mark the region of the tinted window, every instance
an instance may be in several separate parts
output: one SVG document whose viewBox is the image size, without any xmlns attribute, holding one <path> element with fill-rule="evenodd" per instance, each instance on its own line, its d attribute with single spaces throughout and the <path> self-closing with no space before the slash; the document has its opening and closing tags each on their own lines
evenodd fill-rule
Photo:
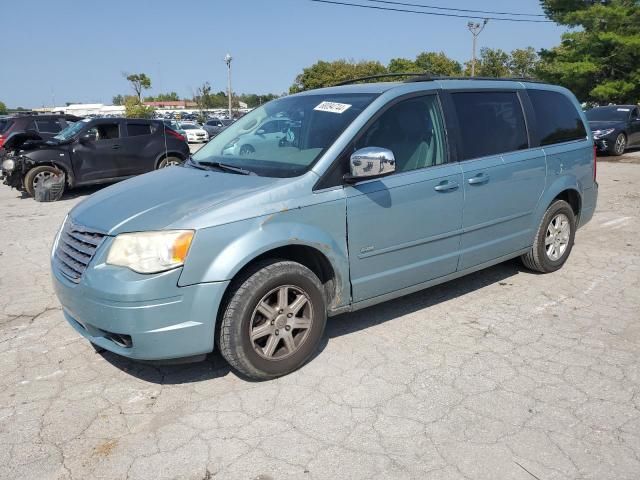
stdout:
<svg viewBox="0 0 640 480">
<path fill-rule="evenodd" d="M 528 142 L 523 112 L 517 94 L 513 92 L 487 92 L 474 92 L 454 93 L 452 96 L 458 119 L 462 144 L 461 160 L 469 159 L 515 151 L 528 148 Z"/>
<path fill-rule="evenodd" d="M 356 148 L 373 147 L 387 148 L 392 151 L 396 160 L 396 171 L 403 172 L 446 163 L 444 129 L 438 101 L 436 95 L 431 95 L 402 101 L 391 107 L 381 115 L 357 142 Z"/>
<path fill-rule="evenodd" d="M 151 135 L 151 128 L 150 124 L 134 123 L 128 123 L 127 126 L 128 136 L 134 136 Z"/>
<path fill-rule="evenodd" d="M 104 124 L 96 125 L 90 129 L 87 133 L 92 136 L 95 136 L 96 141 L 115 139 L 119 138 L 119 126 L 116 122 L 112 124 Z"/>
<path fill-rule="evenodd" d="M 536 125 L 538 130 L 541 146 L 575 140 L 585 139 L 587 135 L 584 125 L 577 110 L 571 101 L 564 95 L 558 92 L 539 90 L 529 90 L 528 93 L 534 108 L 536 119 Z"/>
<path fill-rule="evenodd" d="M 7 119 L 0 119 L 0 133 L 2 133 L 9 129 L 9 127 L 13 124 L 13 120 Z"/>
<path fill-rule="evenodd" d="M 631 109 L 630 107 L 624 107 L 608 106 L 606 107 L 596 107 L 585 112 L 588 121 L 626 121 L 628 120 Z"/>
<path fill-rule="evenodd" d="M 38 131 L 45 133 L 56 133 L 60 131 L 61 127 L 57 119 L 36 119 L 35 122 Z"/>
</svg>

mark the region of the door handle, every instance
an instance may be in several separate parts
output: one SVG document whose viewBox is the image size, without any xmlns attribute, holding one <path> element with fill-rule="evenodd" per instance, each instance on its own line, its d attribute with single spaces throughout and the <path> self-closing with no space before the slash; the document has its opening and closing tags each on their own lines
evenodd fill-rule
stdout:
<svg viewBox="0 0 640 480">
<path fill-rule="evenodd" d="M 434 191 L 435 190 L 439 192 L 442 192 L 454 190 L 458 188 L 458 183 L 454 181 L 446 181 L 444 182 L 439 184 L 434 187 Z"/>
<path fill-rule="evenodd" d="M 469 185 L 479 185 L 487 183 L 489 180 L 489 175 L 482 173 L 481 173 L 467 180 Z"/>
<path fill-rule="evenodd" d="M 113 144 L 112 149 L 116 150 L 121 148 L 121 146 L 119 145 L 114 145 Z"/>
</svg>

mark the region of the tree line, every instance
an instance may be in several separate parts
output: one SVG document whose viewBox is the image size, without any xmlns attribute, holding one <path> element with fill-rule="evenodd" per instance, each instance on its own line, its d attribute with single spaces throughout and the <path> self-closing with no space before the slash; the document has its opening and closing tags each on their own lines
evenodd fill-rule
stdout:
<svg viewBox="0 0 640 480">
<path fill-rule="evenodd" d="M 536 52 L 534 48 L 516 49 L 508 53 L 500 49 L 482 48 L 476 63 L 476 75 L 483 77 L 527 77 L 565 86 L 574 92 L 580 101 L 592 103 L 640 103 L 640 0 L 540 0 L 544 13 L 556 23 L 570 27 L 572 31 L 562 34 L 560 46 Z M 470 76 L 471 62 L 461 63 L 449 57 L 443 52 L 428 51 L 419 54 L 414 59 L 394 58 L 386 66 L 377 60 L 354 61 L 342 59 L 334 61 L 319 61 L 302 71 L 289 89 L 290 93 L 332 85 L 351 79 L 387 73 L 420 72 L 436 76 Z"/>
</svg>

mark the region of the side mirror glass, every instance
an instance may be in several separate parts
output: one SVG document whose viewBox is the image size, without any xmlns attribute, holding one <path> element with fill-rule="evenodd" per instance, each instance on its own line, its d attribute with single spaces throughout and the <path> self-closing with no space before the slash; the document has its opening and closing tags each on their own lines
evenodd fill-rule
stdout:
<svg viewBox="0 0 640 480">
<path fill-rule="evenodd" d="M 375 178 L 385 176 L 395 172 L 396 166 L 396 162 L 393 152 L 389 149 L 377 147 L 367 147 L 358 150 L 351 155 L 350 160 L 350 173 L 344 177 L 347 183 L 356 183 L 357 181 Z"/>
</svg>

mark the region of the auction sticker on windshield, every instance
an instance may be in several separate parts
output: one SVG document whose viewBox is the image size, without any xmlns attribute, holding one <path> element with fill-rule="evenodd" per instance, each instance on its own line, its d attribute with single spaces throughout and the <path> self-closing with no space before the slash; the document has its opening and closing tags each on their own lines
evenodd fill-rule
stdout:
<svg viewBox="0 0 640 480">
<path fill-rule="evenodd" d="M 313 109 L 316 111 L 320 111 L 341 114 L 350 108 L 352 105 L 348 104 L 333 102 L 323 101 Z"/>
</svg>

